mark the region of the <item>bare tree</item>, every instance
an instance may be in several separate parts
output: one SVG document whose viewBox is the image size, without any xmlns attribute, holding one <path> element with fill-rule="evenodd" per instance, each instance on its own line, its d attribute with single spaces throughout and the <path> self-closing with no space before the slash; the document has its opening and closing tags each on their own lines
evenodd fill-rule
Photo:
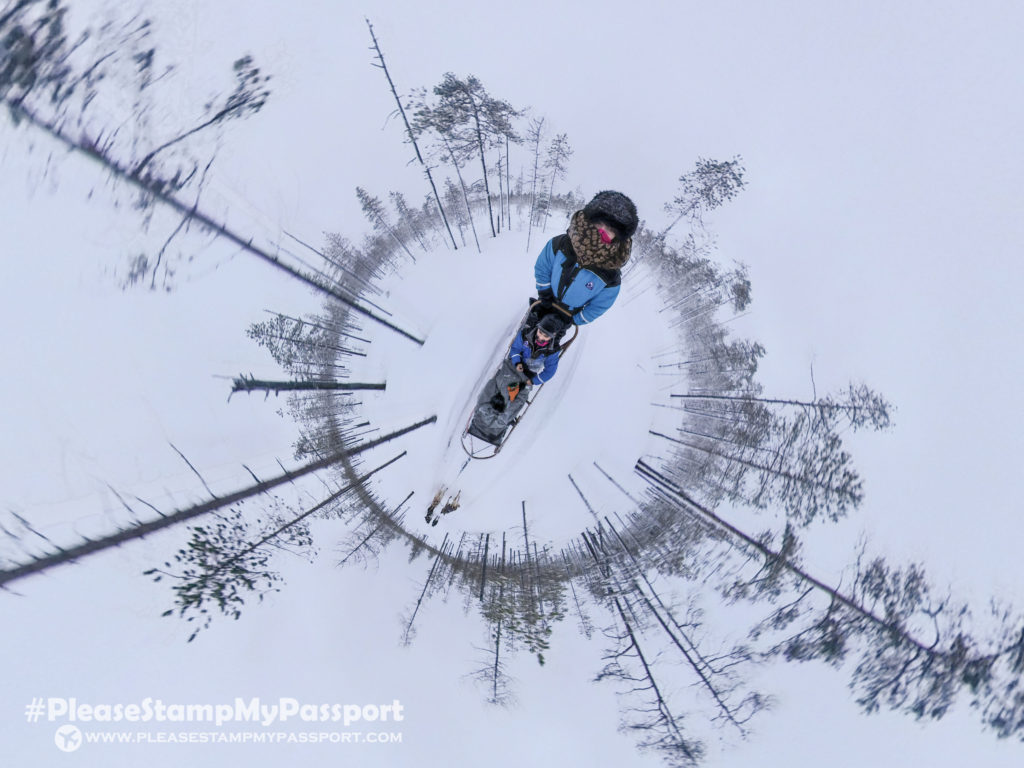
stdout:
<svg viewBox="0 0 1024 768">
<path fill-rule="evenodd" d="M 533 226 L 537 213 L 537 198 L 536 194 L 539 177 L 540 159 L 540 149 L 545 118 L 537 118 L 531 121 L 527 133 L 527 138 L 533 147 L 533 165 L 530 182 L 531 187 L 530 198 L 530 212 L 528 222 L 528 228 L 527 251 L 529 249 Z"/>
<path fill-rule="evenodd" d="M 166 141 L 151 151 L 131 169 L 132 175 L 144 177 L 144 172 L 157 155 L 167 149 L 206 129 L 229 120 L 241 118 L 257 113 L 265 104 L 270 94 L 266 84 L 270 80 L 270 76 L 264 76 L 255 64 L 250 54 L 235 61 L 233 67 L 236 79 L 235 89 L 219 107 L 206 120 Z M 207 108 L 212 112 L 212 107 Z"/>
<path fill-rule="evenodd" d="M 384 547 L 396 538 L 401 527 L 401 518 L 397 513 L 413 494 L 411 491 L 407 498 L 397 506 L 394 512 L 390 515 L 375 519 L 371 517 L 365 517 L 360 526 L 353 534 L 358 540 L 338 563 L 339 567 L 345 565 L 354 558 L 359 562 L 365 563 L 376 558 Z M 367 529 L 366 534 L 362 532 Z"/>
<path fill-rule="evenodd" d="M 489 626 L 492 645 L 486 649 L 482 649 L 486 654 L 487 661 L 471 673 L 470 677 L 485 688 L 487 695 L 486 701 L 493 705 L 505 707 L 513 705 L 516 701 L 513 686 L 514 682 L 507 670 L 506 663 L 502 656 L 503 646 L 508 644 L 508 639 L 502 635 L 504 615 L 499 612 Z M 502 578 L 494 588 L 498 593 L 494 601 L 498 604 L 503 604 L 505 584 Z"/>
<path fill-rule="evenodd" d="M 548 194 L 549 204 L 545 213 L 545 221 L 550 209 L 550 203 L 554 198 L 554 188 L 557 180 L 564 179 L 567 173 L 569 159 L 574 152 L 569 143 L 567 134 L 561 133 L 553 139 L 546 152 L 544 168 L 551 173 Z"/>
<path fill-rule="evenodd" d="M 415 621 L 425 598 L 430 591 L 438 565 L 442 562 L 448 540 L 447 532 L 442 542 L 436 553 L 420 593 L 414 606 L 409 614 L 408 619 L 404 621 L 405 627 L 402 638 L 402 645 L 409 646 L 415 634 Z"/>
<path fill-rule="evenodd" d="M 796 539 L 788 526 L 778 547 L 772 548 L 769 537 L 748 534 L 702 505 L 661 472 L 642 461 L 636 466 L 639 473 L 686 514 L 700 517 L 731 537 L 741 550 L 754 554 L 762 564 L 755 575 L 732 584 L 726 592 L 733 599 L 752 596 L 777 602 L 783 594 L 793 595 L 753 629 L 751 635 L 755 639 L 797 626 L 796 631 L 775 642 L 768 653 L 792 660 L 820 659 L 836 665 L 854 652 L 860 657 L 852 673 L 852 687 L 859 692 L 858 704 L 871 712 L 883 704 L 920 717 L 940 717 L 947 713 L 958 694 L 964 692 L 970 695 L 972 707 L 982 713 L 983 722 L 1001 736 L 1020 735 L 1024 728 L 1024 704 L 1018 692 L 1024 672 L 1024 620 L 1004 610 L 994 611 L 998 626 L 987 650 L 967 631 L 971 619 L 967 606 L 953 604 L 949 597 L 935 597 L 920 567 L 892 568 L 882 558 L 858 559 L 851 585 L 844 591 L 811 575 L 798 561 Z M 816 595 L 823 607 L 811 604 Z"/>
<path fill-rule="evenodd" d="M 418 343 L 423 342 L 325 282 L 290 265 L 253 243 L 253 238 L 238 234 L 200 210 L 197 197 L 188 203 L 178 195 L 190 182 L 199 180 L 198 164 L 188 159 L 176 167 L 167 163 L 161 170 L 154 167 L 167 148 L 196 133 L 192 128 L 177 132 L 175 140 L 165 142 L 140 160 L 133 159 L 139 141 L 124 151 L 118 142 L 118 132 L 81 119 L 98 97 L 108 62 L 116 62 L 121 49 L 113 50 L 79 72 L 71 63 L 73 53 L 83 42 L 69 43 L 63 25 L 65 10 L 60 0 L 25 0 L 0 17 L 0 39 L 13 40 L 0 51 L 0 97 L 12 119 L 46 133 L 72 151 L 96 162 L 115 179 L 126 183 L 140 195 L 140 206 L 150 208 L 157 202 L 170 208 L 188 225 L 194 225 L 225 240 L 297 280 Z M 236 89 L 215 122 L 204 121 L 205 128 L 230 118 L 253 114 L 266 101 L 265 79 L 249 59 L 242 58 L 238 68 Z M 140 21 L 128 29 L 124 49 L 129 52 L 136 50 L 139 36 L 147 34 L 148 22 Z M 154 57 L 151 49 L 132 59 L 133 65 L 149 73 Z M 148 74 L 136 80 L 133 87 L 142 90 L 152 81 Z M 69 132 L 71 124 L 81 126 L 77 137 Z M 136 258 L 135 273 L 142 263 Z"/>
<path fill-rule="evenodd" d="M 182 523 L 205 514 L 236 504 L 245 499 L 265 493 L 276 487 L 330 466 L 339 460 L 339 455 L 330 455 L 266 481 L 259 481 L 244 489 L 165 515 L 161 513 L 159 517 L 148 522 L 132 524 L 100 539 L 87 539 L 76 545 L 65 547 L 56 547 L 56 551 L 43 555 L 36 556 L 27 562 L 0 571 L 0 587 L 35 573 L 40 573 L 60 565 L 77 561 L 88 555 L 102 551 Z M 391 441 L 409 432 L 436 421 L 436 415 L 415 424 L 349 450 L 347 454 L 356 454 Z"/>
<path fill-rule="evenodd" d="M 704 748 L 701 743 L 690 738 L 683 731 L 681 718 L 674 712 L 666 694 L 658 683 L 651 660 L 645 652 L 619 597 L 611 597 L 618 626 L 614 629 L 606 630 L 605 635 L 616 644 L 603 657 L 607 663 L 595 679 L 619 681 L 627 687 L 627 696 L 641 698 L 641 703 L 628 706 L 623 728 L 635 734 L 641 749 L 655 751 L 669 766 L 697 766 L 704 753 Z"/>
<path fill-rule="evenodd" d="M 835 396 L 829 395 L 814 401 L 803 401 L 788 399 L 763 398 L 756 394 L 744 395 L 696 394 L 670 394 L 674 398 L 704 401 L 723 401 L 737 404 L 758 403 L 768 406 L 783 406 L 795 408 L 810 412 L 820 419 L 831 419 L 841 415 L 849 426 L 855 429 L 865 426 L 878 430 L 891 428 L 893 407 L 884 397 L 863 384 L 852 384 L 846 389 L 841 391 Z"/>
<path fill-rule="evenodd" d="M 181 572 L 154 568 L 143 572 L 158 581 L 166 577 L 176 580 L 173 588 L 179 616 L 189 622 L 199 621 L 188 640 L 193 640 L 200 630 L 208 627 L 212 619 L 209 607 L 214 604 L 223 614 L 238 618 L 247 592 L 256 592 L 261 601 L 264 593 L 281 578 L 267 568 L 272 548 L 291 547 L 307 550 L 313 545 L 305 522 L 309 517 L 336 503 L 354 487 L 398 460 L 401 454 L 341 489 L 307 510 L 297 514 L 289 510 L 273 517 L 256 540 L 248 540 L 248 525 L 237 508 L 230 517 L 220 516 L 215 524 L 193 527 L 191 541 L 173 557 Z M 173 614 L 172 609 L 165 612 L 165 616 Z M 294 515 L 287 520 L 284 515 Z M 167 562 L 165 568 L 173 567 Z"/>
<path fill-rule="evenodd" d="M 276 395 L 283 391 L 329 391 L 386 390 L 386 382 L 374 383 L 367 383 L 327 380 L 276 381 L 260 380 L 250 375 L 233 378 L 231 393 L 262 391 L 268 394 L 272 393 Z"/>
<path fill-rule="evenodd" d="M 422 167 L 430 185 L 435 202 L 452 242 L 453 248 L 457 250 L 457 245 L 448 222 L 447 216 L 433 179 L 431 168 L 423 158 L 414 132 L 406 115 L 405 111 L 386 65 L 383 54 L 373 30 L 373 26 L 367 17 L 366 22 L 368 27 L 379 64 L 374 65 L 379 67 L 384 73 L 397 106 L 397 110 L 403 121 L 408 139 L 412 145 L 418 161 Z"/>
</svg>

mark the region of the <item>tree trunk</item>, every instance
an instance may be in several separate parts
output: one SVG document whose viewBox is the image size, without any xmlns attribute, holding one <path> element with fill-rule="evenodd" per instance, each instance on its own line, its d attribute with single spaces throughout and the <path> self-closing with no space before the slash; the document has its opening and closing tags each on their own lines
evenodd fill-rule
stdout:
<svg viewBox="0 0 1024 768">
<path fill-rule="evenodd" d="M 510 162 L 509 149 L 510 143 L 509 138 L 506 134 L 506 150 L 505 157 L 506 179 L 506 194 L 507 216 L 507 228 L 511 230 L 511 194 L 512 190 L 510 182 Z"/>
<path fill-rule="evenodd" d="M 545 227 L 550 214 L 551 207 L 553 203 L 553 191 L 557 175 L 557 172 L 553 170 L 548 196 L 548 204 L 545 211 Z"/>
<path fill-rule="evenodd" d="M 616 596 L 613 601 L 627 634 L 631 648 L 635 651 L 644 671 L 644 676 L 654 694 L 656 707 L 659 717 L 665 724 L 673 739 L 673 743 L 679 746 L 688 759 L 695 760 L 695 756 L 684 738 L 667 702 L 658 686 L 652 670 L 632 630 L 632 626 L 626 617 L 620 602 Z"/>
<path fill-rule="evenodd" d="M 244 251 L 262 260 L 315 290 L 335 298 L 352 309 L 420 345 L 425 342 L 412 334 L 371 312 L 351 299 L 294 268 L 283 263 L 277 257 L 254 245 L 251 238 L 247 239 L 215 221 L 196 207 L 180 201 L 173 195 L 164 191 L 157 183 L 137 177 L 97 149 L 81 141 L 72 140 L 58 125 L 38 117 L 22 105 L 7 104 L 13 114 L 46 132 L 70 149 L 94 160 L 114 176 L 145 192 L 174 210 L 180 215 L 198 222 Z"/>
<path fill-rule="evenodd" d="M 425 163 L 399 97 L 384 60 L 383 54 L 373 31 L 373 27 L 368 18 L 366 20 L 380 64 L 379 67 L 383 70 L 403 121 L 408 135 L 415 151 L 417 159 L 423 167 L 433 193 L 435 202 L 452 242 L 453 248 L 457 251 L 457 245 L 449 224 L 435 184 L 432 175 L 430 167 Z"/>
<path fill-rule="evenodd" d="M 388 223 L 378 214 L 377 219 L 379 226 L 385 230 L 402 248 L 414 263 L 416 263 L 416 258 L 411 252 L 402 240 Z"/>
<path fill-rule="evenodd" d="M 236 492 L 161 517 L 146 523 L 137 523 L 128 528 L 96 540 L 86 539 L 83 543 L 67 548 L 58 548 L 58 552 L 38 557 L 28 563 L 5 570 L 0 571 L 0 586 L 32 574 L 42 572 L 49 569 L 145 536 L 160 530 L 171 527 L 262 493 L 311 473 L 321 470 L 340 460 L 340 454 L 333 454 L 270 480 L 260 482 Z M 435 415 L 427 419 L 347 451 L 347 455 L 351 456 L 388 442 L 437 420 Z"/>
<path fill-rule="evenodd" d="M 208 576 L 224 570 L 259 547 L 280 535 L 282 533 L 352 490 L 359 484 L 404 456 L 404 452 L 382 465 L 361 476 L 356 480 L 308 510 L 247 546 L 231 557 L 205 572 L 203 576 Z"/>
<path fill-rule="evenodd" d="M 493 213 L 489 189 L 488 175 L 485 158 L 485 151 L 483 133 L 480 123 L 478 107 L 475 100 L 470 96 L 473 107 L 474 118 L 478 147 L 482 165 L 485 191 L 488 206 L 489 220 L 492 232 L 492 237 L 496 237 Z"/>
<path fill-rule="evenodd" d="M 473 216 L 466 186 L 462 176 L 461 171 L 454 153 L 447 137 L 442 135 L 445 146 L 449 153 L 452 163 L 455 168 L 463 194 L 464 199 L 475 242 L 479 254 L 481 250 Z"/>
<path fill-rule="evenodd" d="M 438 550 L 431 567 L 412 614 L 407 624 L 403 638 L 403 645 L 408 645 L 411 641 L 411 634 L 416 616 L 425 596 L 438 564 L 443 556 L 448 537 L 447 532 Z"/>
<path fill-rule="evenodd" d="M 687 511 L 704 518 L 758 552 L 768 564 L 778 564 L 810 586 L 826 594 L 834 601 L 839 603 L 892 635 L 896 636 L 917 650 L 930 656 L 942 657 L 947 656 L 946 652 L 936 651 L 932 644 L 922 642 L 897 625 L 882 618 L 839 591 L 812 576 L 800 567 L 794 564 L 784 554 L 772 550 L 758 540 L 742 531 L 698 503 L 666 477 L 648 465 L 641 459 L 636 466 L 637 471 L 653 485 L 664 491 Z"/>
<path fill-rule="evenodd" d="M 489 538 L 490 534 L 486 533 L 485 543 L 482 560 L 482 568 L 480 589 L 479 598 L 482 602 L 483 598 L 486 579 L 488 560 Z"/>
<path fill-rule="evenodd" d="M 498 232 L 501 232 L 504 214 L 504 205 L 503 201 L 504 197 L 504 193 L 502 177 L 502 158 L 499 150 L 498 155 L 498 159 L 496 164 L 497 176 L 499 184 L 499 205 Z"/>
<path fill-rule="evenodd" d="M 376 383 L 363 383 L 326 380 L 288 381 L 278 381 L 258 380 L 252 377 L 242 377 L 234 378 L 231 393 L 259 391 L 272 392 L 276 395 L 281 391 L 310 390 L 344 390 L 348 391 L 361 390 L 386 390 L 386 382 Z"/>
<path fill-rule="evenodd" d="M 770 465 L 759 464 L 739 457 L 713 450 L 709 448 L 689 443 L 649 429 L 650 434 L 661 437 L 689 448 L 702 451 L 711 455 L 730 461 L 734 461 L 742 465 L 758 471 L 763 472 L 810 487 L 817 488 L 830 493 L 839 494 L 847 496 L 851 493 L 850 489 L 821 482 L 814 478 L 803 475 L 797 475 L 781 469 L 777 469 Z"/>
</svg>

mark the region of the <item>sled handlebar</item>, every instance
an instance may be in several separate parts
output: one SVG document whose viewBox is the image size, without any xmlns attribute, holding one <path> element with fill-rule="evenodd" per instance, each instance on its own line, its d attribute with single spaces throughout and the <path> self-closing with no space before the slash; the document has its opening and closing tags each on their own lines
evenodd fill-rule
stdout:
<svg viewBox="0 0 1024 768">
<path fill-rule="evenodd" d="M 563 306 L 562 306 L 560 302 L 552 302 L 550 306 L 558 310 L 572 321 L 574 314 Z M 544 303 L 540 300 L 536 300 L 531 304 L 530 309 L 532 310 Z M 574 320 L 573 323 L 575 325 Z"/>
</svg>

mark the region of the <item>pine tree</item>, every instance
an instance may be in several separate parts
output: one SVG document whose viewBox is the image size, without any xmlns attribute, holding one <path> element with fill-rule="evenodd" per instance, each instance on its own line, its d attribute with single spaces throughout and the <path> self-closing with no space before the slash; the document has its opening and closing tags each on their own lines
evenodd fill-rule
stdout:
<svg viewBox="0 0 1024 768">
<path fill-rule="evenodd" d="M 486 150 L 498 146 L 507 139 L 519 141 L 512 122 L 521 114 L 507 102 L 492 97 L 477 78 L 471 74 L 462 80 L 447 72 L 440 83 L 432 89 L 437 101 L 433 106 L 422 102 L 418 105 L 415 122 L 418 133 L 431 128 L 448 142 L 455 163 L 475 154 L 480 158 L 492 236 L 496 236 L 496 232 L 488 179 L 489 175 L 486 160 Z"/>
</svg>

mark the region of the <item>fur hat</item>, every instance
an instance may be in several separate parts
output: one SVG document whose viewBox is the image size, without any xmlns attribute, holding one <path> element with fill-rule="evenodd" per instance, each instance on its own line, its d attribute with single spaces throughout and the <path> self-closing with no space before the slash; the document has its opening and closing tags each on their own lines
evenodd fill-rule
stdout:
<svg viewBox="0 0 1024 768">
<path fill-rule="evenodd" d="M 621 193 L 615 191 L 605 190 L 597 193 L 583 210 L 584 216 L 589 223 L 598 220 L 605 221 L 617 229 L 624 238 L 631 238 L 636 231 L 639 222 L 636 206 L 630 199 Z"/>
</svg>

